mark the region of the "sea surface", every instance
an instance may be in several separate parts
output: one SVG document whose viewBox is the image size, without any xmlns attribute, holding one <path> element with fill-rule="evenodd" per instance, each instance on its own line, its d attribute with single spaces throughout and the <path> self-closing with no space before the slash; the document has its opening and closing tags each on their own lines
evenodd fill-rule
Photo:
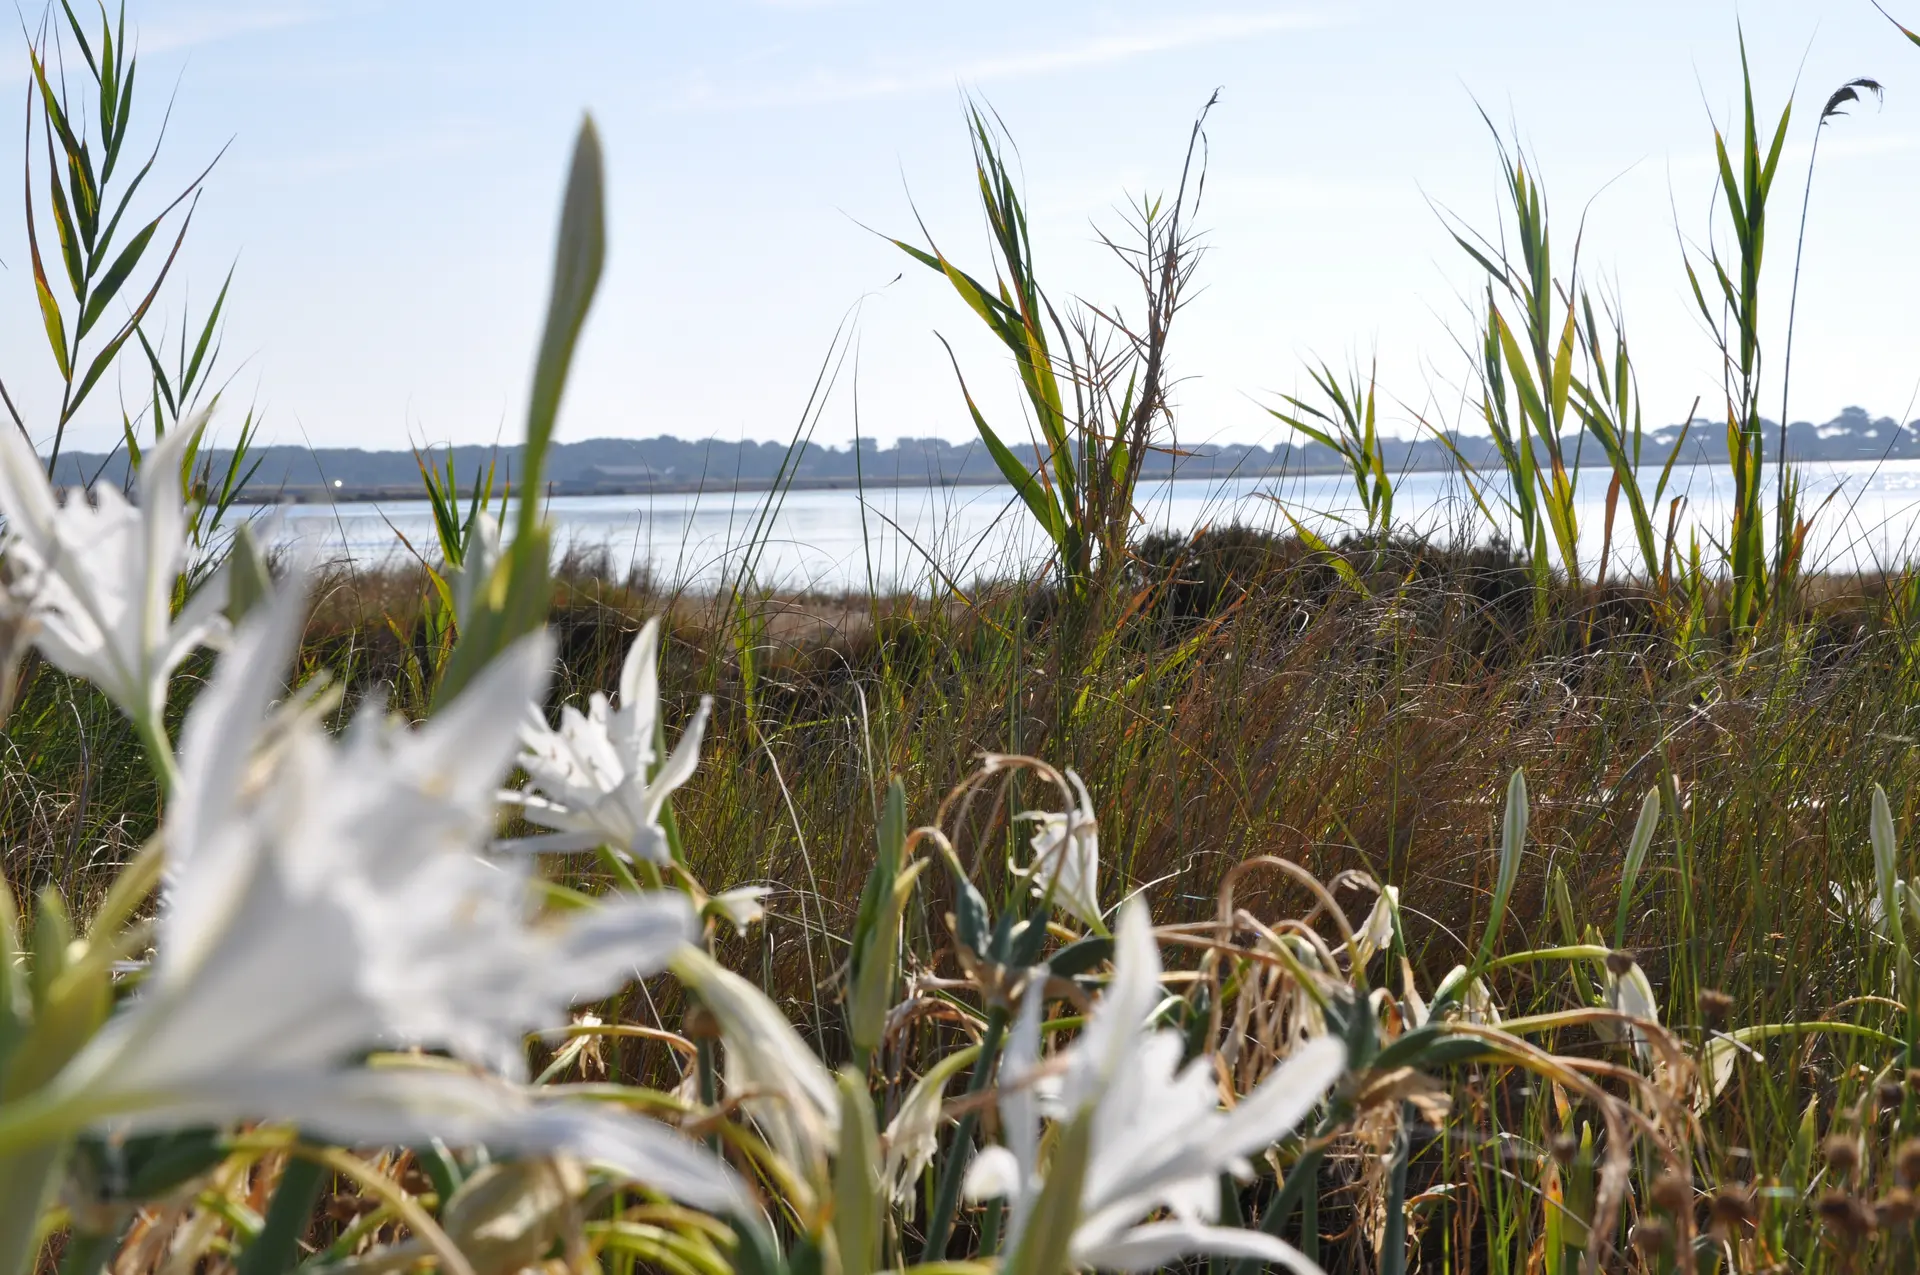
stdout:
<svg viewBox="0 0 1920 1275">
<path fill-rule="evenodd" d="M 1045 541 L 1009 487 L 975 486 L 567 497 L 548 502 L 559 548 L 603 554 L 612 571 L 645 573 L 660 583 L 709 588 L 744 579 L 771 590 L 836 592 L 874 589 L 929 591 L 1042 569 L 1046 562 Z M 1803 467 L 1809 564 L 1816 569 L 1871 571 L 1920 560 L 1920 460 L 1810 464 Z M 1357 500 L 1345 476 L 1316 475 L 1220 480 L 1176 480 L 1143 484 L 1137 499 L 1146 527 L 1185 533 L 1235 523 L 1285 531 L 1294 517 L 1324 535 L 1339 535 L 1358 515 Z M 403 563 L 414 550 L 437 557 L 430 513 L 425 500 L 281 506 L 256 512 L 267 541 L 319 560 L 374 566 Z M 1489 539 L 1506 519 L 1499 487 L 1476 494 L 1458 473 L 1423 472 L 1403 475 L 1395 485 L 1394 524 L 1443 538 Z M 1675 468 L 1654 519 L 1663 536 L 1675 496 L 1681 498 L 1676 524 L 1679 553 L 1696 533 L 1709 560 L 1728 523 L 1732 483 L 1724 466 Z M 1581 469 L 1577 482 L 1583 575 L 1591 576 L 1602 553 L 1609 470 Z M 1616 517 L 1609 574 L 1642 568 L 1623 499 Z"/>
</svg>

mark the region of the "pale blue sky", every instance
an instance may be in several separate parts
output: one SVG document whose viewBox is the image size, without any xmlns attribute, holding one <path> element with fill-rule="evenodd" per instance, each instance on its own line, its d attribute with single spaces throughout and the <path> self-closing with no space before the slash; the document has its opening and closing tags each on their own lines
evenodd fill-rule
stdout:
<svg viewBox="0 0 1920 1275">
<path fill-rule="evenodd" d="M 1702 237 L 1711 187 L 1711 121 L 1737 109 L 1736 20 L 1744 22 L 1763 105 L 1781 101 L 1805 58 L 1796 128 L 1778 186 L 1768 313 L 1778 334 L 1812 123 L 1829 90 L 1858 74 L 1883 79 L 1890 96 L 1835 124 L 1820 156 L 1796 349 L 1794 416 L 1824 419 L 1848 404 L 1908 415 L 1920 380 L 1920 56 L 1864 0 L 1391 2 L 895 3 L 825 0 L 530 4 L 355 0 L 131 0 L 150 115 L 176 80 L 179 98 L 163 165 L 177 180 L 234 138 L 208 186 L 178 278 L 204 300 L 237 257 L 226 352 L 276 440 L 373 446 L 518 435 L 565 154 L 583 109 L 600 121 L 610 174 L 610 262 L 561 423 L 564 438 L 662 433 L 785 438 L 837 325 L 860 299 L 858 391 L 862 428 L 879 437 L 970 432 L 935 330 L 952 337 L 976 387 L 1005 385 L 1006 371 L 945 285 L 857 224 L 909 233 L 910 194 L 951 255 L 983 265 L 959 96 L 973 89 L 998 108 L 1020 143 L 1042 274 L 1059 293 L 1130 302 L 1125 282 L 1092 241 L 1125 195 L 1172 182 L 1192 113 L 1218 85 L 1205 223 L 1214 250 L 1175 338 L 1183 441 L 1273 438 L 1260 403 L 1300 385 L 1303 358 L 1378 353 L 1384 390 L 1417 408 L 1449 394 L 1465 370 L 1448 334 L 1474 273 L 1435 219 L 1430 200 L 1492 226 L 1499 173 L 1475 98 L 1538 153 L 1563 238 L 1591 196 L 1585 264 L 1616 281 L 1631 321 L 1651 415 L 1664 422 L 1717 389 L 1715 358 L 1686 297 L 1675 232 Z M 0 376 L 43 421 L 51 396 L 15 194 L 0 202 Z M 850 373 L 817 436 L 842 441 L 853 432 Z M 18 36 L 0 65 L 0 87 L 23 91 Z M 19 171 L 18 127 L 0 129 L 0 173 Z M 98 445 L 113 402 L 101 397 L 77 437 Z M 987 387 L 989 410 L 1006 419 L 1012 400 Z"/>
</svg>

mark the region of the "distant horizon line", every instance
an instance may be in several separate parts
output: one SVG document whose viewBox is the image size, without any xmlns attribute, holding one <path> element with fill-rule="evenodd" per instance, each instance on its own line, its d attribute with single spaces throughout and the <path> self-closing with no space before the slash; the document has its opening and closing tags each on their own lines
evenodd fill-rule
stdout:
<svg viewBox="0 0 1920 1275">
<path fill-rule="evenodd" d="M 556 449 L 602 444 L 667 443 L 681 445 L 791 449 L 801 445 L 850 455 L 857 444 L 864 450 L 893 451 L 904 445 L 924 446 L 932 444 L 955 450 L 979 445 L 978 435 L 901 434 L 884 441 L 868 436 L 836 442 L 813 439 L 761 439 L 663 432 L 651 434 L 594 434 L 578 439 L 553 441 Z M 266 442 L 253 445 L 252 451 L 289 449 L 312 454 L 339 452 L 379 456 L 407 456 L 462 451 L 515 452 L 523 445 L 517 441 L 471 442 L 440 440 L 389 448 L 346 443 L 318 443 L 310 439 L 297 442 Z M 1272 442 L 1238 439 L 1183 442 L 1177 439 L 1163 446 L 1183 449 L 1311 449 L 1318 445 L 1288 431 Z M 1789 430 L 1805 427 L 1824 429 L 1844 421 L 1861 420 L 1870 425 L 1891 424 L 1898 428 L 1920 431 L 1920 415 L 1904 423 L 1890 415 L 1874 416 L 1857 405 L 1850 405 L 1824 421 L 1797 418 L 1788 425 Z M 1401 443 L 1430 441 L 1437 436 L 1459 439 L 1491 438 L 1486 430 L 1455 430 L 1402 433 L 1381 427 L 1381 439 Z M 62 448 L 61 459 L 109 461 L 125 452 L 123 439 L 107 450 Z M 1695 416 L 1688 422 L 1677 421 L 1644 429 L 1644 436 L 1650 440 L 1667 431 L 1725 424 L 1714 416 Z M 1778 420 L 1762 415 L 1762 428 L 1778 431 Z M 232 449 L 216 445 L 207 450 L 224 453 Z M 1030 441 L 1012 445 L 1031 446 Z"/>
</svg>

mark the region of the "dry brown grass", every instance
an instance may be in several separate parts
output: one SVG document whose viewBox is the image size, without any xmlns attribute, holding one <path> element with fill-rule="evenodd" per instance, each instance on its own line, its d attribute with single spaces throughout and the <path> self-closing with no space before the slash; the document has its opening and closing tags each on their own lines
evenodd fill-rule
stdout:
<svg viewBox="0 0 1920 1275">
<path fill-rule="evenodd" d="M 841 1053 L 834 976 L 871 855 L 875 802 L 889 774 L 906 780 L 910 819 L 921 823 L 985 752 L 1024 751 L 1076 767 L 1096 796 L 1108 902 L 1144 887 L 1163 923 L 1209 915 L 1224 871 L 1256 854 L 1284 855 L 1327 881 L 1351 867 L 1402 888 L 1415 978 L 1429 989 L 1485 924 L 1504 781 L 1523 767 L 1534 799 L 1530 842 L 1501 951 L 1572 941 L 1546 899 L 1550 871 L 1565 872 L 1578 923 L 1610 930 L 1624 846 L 1642 795 L 1657 783 L 1676 784 L 1682 819 L 1656 842 L 1628 936 L 1682 1038 L 1698 1038 L 1701 990 L 1731 994 L 1737 1023 L 1794 1021 L 1836 1012 L 1881 981 L 1884 965 L 1828 907 L 1827 882 L 1868 880 L 1867 791 L 1881 782 L 1909 828 L 1920 794 L 1912 705 L 1920 701 L 1920 637 L 1904 622 L 1898 581 L 1815 581 L 1793 623 L 1754 647 L 1675 643 L 1654 599 L 1628 587 L 1560 593 L 1538 621 L 1523 576 L 1497 555 L 1396 550 L 1363 573 L 1366 597 L 1299 548 L 1220 537 L 1172 562 L 1144 553 L 1108 655 L 1081 678 L 1061 671 L 1051 642 L 1057 598 L 1010 585 L 973 601 L 759 598 L 728 603 L 575 573 L 559 587 L 552 622 L 560 653 L 555 700 L 611 687 L 628 641 L 647 614 L 672 617 L 663 682 L 672 722 L 710 693 L 717 710 L 700 772 L 675 804 L 696 873 L 712 887 L 771 884 L 769 924 L 723 951 L 729 964 L 760 980 L 833 1058 Z M 86 873 L 89 862 L 119 858 L 151 825 L 151 799 L 133 756 L 111 714 L 44 669 L 30 673 L 3 770 L 10 876 L 19 888 Z M 1828 1040 L 1780 1051 L 1793 1066 L 1722 1103 L 1700 1137 L 1703 1180 L 1745 1147 L 1749 1173 L 1784 1163 L 1805 1100 L 1844 1100 L 1858 1051 Z M 360 684 L 390 679 L 419 624 L 422 578 L 397 574 L 332 578 L 318 592 L 305 661 Z M 1554 1127 L 1539 1091 L 1461 1092 L 1459 1124 L 1414 1175 L 1429 1182 L 1498 1170 L 1496 1133 Z M 1031 786 L 979 804 L 958 839 L 996 910 L 1020 888 L 1005 866 L 1020 847 L 1006 815 L 1047 797 Z M 944 882 L 922 893 L 907 934 L 916 967 L 948 974 Z M 1511 1014 L 1566 1007 L 1565 977 L 1514 970 L 1496 981 Z M 675 1076 L 660 1048 L 628 1040 L 606 1051 L 614 1078 L 669 1083 Z M 606 1013 L 676 1028 L 678 993 L 665 983 L 636 988 Z M 1301 915 L 1310 900 L 1269 873 L 1248 878 L 1239 900 L 1260 915 Z M 21 722 L 64 723 L 63 712 L 87 722 L 85 758 L 21 733 Z M 1433 1233 L 1470 1248 L 1481 1216 L 1464 1210 Z M 884 1063 L 911 1075 L 915 1045 L 948 1028 L 925 1023 Z M 595 873 L 576 860 L 555 868 L 590 883 Z M 1561 1048 L 1599 1048 L 1576 1033 Z"/>
</svg>

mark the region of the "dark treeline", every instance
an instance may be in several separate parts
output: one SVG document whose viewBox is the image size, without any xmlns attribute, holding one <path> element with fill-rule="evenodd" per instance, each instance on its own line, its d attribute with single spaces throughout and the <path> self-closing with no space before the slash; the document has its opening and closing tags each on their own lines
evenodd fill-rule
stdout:
<svg viewBox="0 0 1920 1275">
<path fill-rule="evenodd" d="M 786 479 L 801 487 L 986 483 L 999 481 L 999 473 L 981 443 L 905 438 L 885 447 L 867 439 L 855 447 L 699 440 L 661 436 L 648 439 L 592 439 L 553 447 L 548 472 L 556 495 L 765 487 Z M 419 470 L 412 452 L 282 446 L 256 448 L 246 499 L 263 500 L 402 494 L 419 490 Z M 1205 478 L 1342 471 L 1341 459 L 1321 444 L 1283 441 L 1269 447 L 1243 444 L 1201 445 L 1151 457 L 1145 476 Z M 1852 406 L 1824 425 L 1797 421 L 1788 432 L 1788 451 L 1794 461 L 1920 458 L 1920 419 L 1905 425 Z M 1450 445 L 1476 466 L 1500 468 L 1490 438 L 1465 434 L 1444 442 L 1431 436 L 1386 441 L 1388 468 L 1403 472 L 1444 469 L 1451 466 Z M 56 477 L 61 484 L 125 483 L 125 452 L 62 455 Z M 1684 436 L 1682 463 L 1725 463 L 1725 426 L 1701 419 Z M 494 457 L 502 481 L 512 477 L 518 448 L 456 448 L 454 459 L 463 486 Z M 1649 432 L 1642 445 L 1642 465 L 1662 465 L 1682 436 L 1679 425 Z M 429 464 L 444 465 L 445 449 L 432 448 L 423 453 Z M 216 473 L 225 469 L 225 452 L 212 452 Z M 1015 451 L 1032 464 L 1034 450 L 1023 445 Z M 1606 463 L 1597 448 L 1586 463 Z M 1769 425 L 1768 442 L 1777 440 L 1777 429 Z"/>
</svg>

